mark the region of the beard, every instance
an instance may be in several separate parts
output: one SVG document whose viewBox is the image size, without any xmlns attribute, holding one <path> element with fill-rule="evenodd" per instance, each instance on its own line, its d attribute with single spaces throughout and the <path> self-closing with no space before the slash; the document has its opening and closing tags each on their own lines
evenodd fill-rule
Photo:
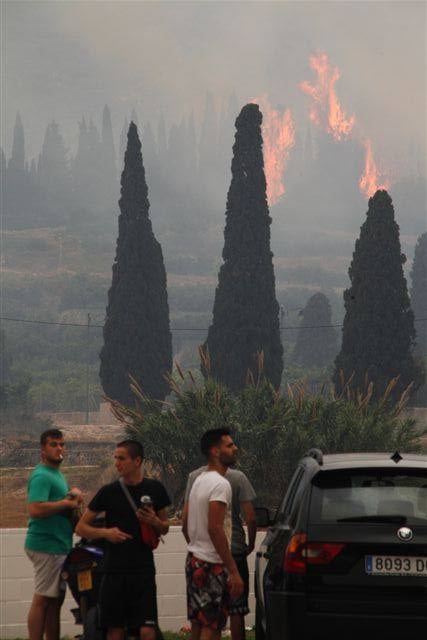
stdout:
<svg viewBox="0 0 427 640">
<path fill-rule="evenodd" d="M 59 466 L 62 464 L 63 460 L 64 459 L 62 455 L 61 456 L 57 458 L 47 457 L 47 456 L 45 457 L 46 461 L 53 465 L 58 466 Z"/>
</svg>

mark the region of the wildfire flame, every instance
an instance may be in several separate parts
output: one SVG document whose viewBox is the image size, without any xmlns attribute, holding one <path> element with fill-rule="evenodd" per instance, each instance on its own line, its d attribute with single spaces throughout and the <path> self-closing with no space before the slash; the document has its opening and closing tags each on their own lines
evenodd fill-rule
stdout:
<svg viewBox="0 0 427 640">
<path fill-rule="evenodd" d="M 326 53 L 320 52 L 310 57 L 310 66 L 317 74 L 317 84 L 313 85 L 306 81 L 299 84 L 300 88 L 304 93 L 312 98 L 312 103 L 309 112 L 310 119 L 319 126 L 323 127 L 338 141 L 345 139 L 349 136 L 355 123 L 355 115 L 348 117 L 341 106 L 335 91 L 335 85 L 340 76 L 338 68 L 331 65 Z"/>
<path fill-rule="evenodd" d="M 367 197 L 373 196 L 377 190 L 388 190 L 390 186 L 389 180 L 384 180 L 381 184 L 381 174 L 377 167 L 373 155 L 371 139 L 367 139 L 364 144 L 365 144 L 366 153 L 365 158 L 365 169 L 359 181 L 359 187 L 362 193 Z"/>
<path fill-rule="evenodd" d="M 285 187 L 283 182 L 283 178 L 288 160 L 290 149 L 295 145 L 295 128 L 292 116 L 291 110 L 287 109 L 282 113 L 278 110 L 272 108 L 266 96 L 250 101 L 259 105 L 263 114 L 263 122 L 262 126 L 263 144 L 264 163 L 267 186 L 267 198 L 270 206 L 275 204 L 285 192 Z"/>
</svg>

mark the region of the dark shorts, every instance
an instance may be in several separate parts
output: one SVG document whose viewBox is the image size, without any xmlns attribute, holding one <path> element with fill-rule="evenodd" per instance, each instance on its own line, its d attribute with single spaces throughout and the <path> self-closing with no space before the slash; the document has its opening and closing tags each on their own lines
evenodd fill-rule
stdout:
<svg viewBox="0 0 427 640">
<path fill-rule="evenodd" d="M 221 631 L 226 625 L 229 606 L 228 573 L 223 564 L 210 563 L 197 558 L 193 554 L 188 554 L 186 564 L 187 598 L 188 619 L 196 622 L 202 626 Z"/>
<path fill-rule="evenodd" d="M 247 560 L 247 555 L 241 555 L 239 556 L 233 556 L 237 566 L 240 575 L 244 583 L 244 590 L 241 596 L 237 599 L 230 602 L 229 615 L 239 615 L 244 616 L 249 613 L 248 599 L 249 593 L 249 572 Z"/>
<path fill-rule="evenodd" d="M 157 627 L 157 609 L 155 571 L 141 574 L 105 574 L 101 584 L 99 600 L 100 614 L 100 628 L 125 628 L 137 630 L 142 627 Z"/>
</svg>

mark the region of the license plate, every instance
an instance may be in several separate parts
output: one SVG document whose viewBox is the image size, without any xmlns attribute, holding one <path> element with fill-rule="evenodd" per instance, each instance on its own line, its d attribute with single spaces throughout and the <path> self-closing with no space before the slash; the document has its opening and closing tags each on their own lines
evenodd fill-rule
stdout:
<svg viewBox="0 0 427 640">
<path fill-rule="evenodd" d="M 401 556 L 389 556 L 369 555 L 365 557 L 365 569 L 367 574 L 372 575 L 407 576 L 414 576 L 427 577 L 427 557 Z"/>
<path fill-rule="evenodd" d="M 92 575 L 91 570 L 86 570 L 77 573 L 78 588 L 79 592 L 91 590 L 93 585 L 92 579 Z"/>
</svg>

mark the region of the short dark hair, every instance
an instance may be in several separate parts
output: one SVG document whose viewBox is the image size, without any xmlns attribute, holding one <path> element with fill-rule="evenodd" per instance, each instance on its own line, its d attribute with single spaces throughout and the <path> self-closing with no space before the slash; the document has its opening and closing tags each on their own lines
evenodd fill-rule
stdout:
<svg viewBox="0 0 427 640">
<path fill-rule="evenodd" d="M 125 448 L 132 459 L 139 457 L 144 460 L 144 449 L 142 444 L 136 440 L 128 439 L 118 443 L 116 446 L 117 447 Z"/>
<path fill-rule="evenodd" d="M 223 436 L 232 436 L 229 428 L 221 428 L 211 429 L 205 432 L 202 436 L 200 443 L 201 452 L 207 457 L 209 456 L 210 449 L 215 446 L 219 445 Z"/>
<path fill-rule="evenodd" d="M 57 439 L 61 439 L 63 438 L 63 434 L 59 429 L 55 428 L 51 428 L 51 429 L 46 430 L 41 434 L 40 439 L 40 445 L 42 446 L 46 445 L 48 438 Z"/>
</svg>

